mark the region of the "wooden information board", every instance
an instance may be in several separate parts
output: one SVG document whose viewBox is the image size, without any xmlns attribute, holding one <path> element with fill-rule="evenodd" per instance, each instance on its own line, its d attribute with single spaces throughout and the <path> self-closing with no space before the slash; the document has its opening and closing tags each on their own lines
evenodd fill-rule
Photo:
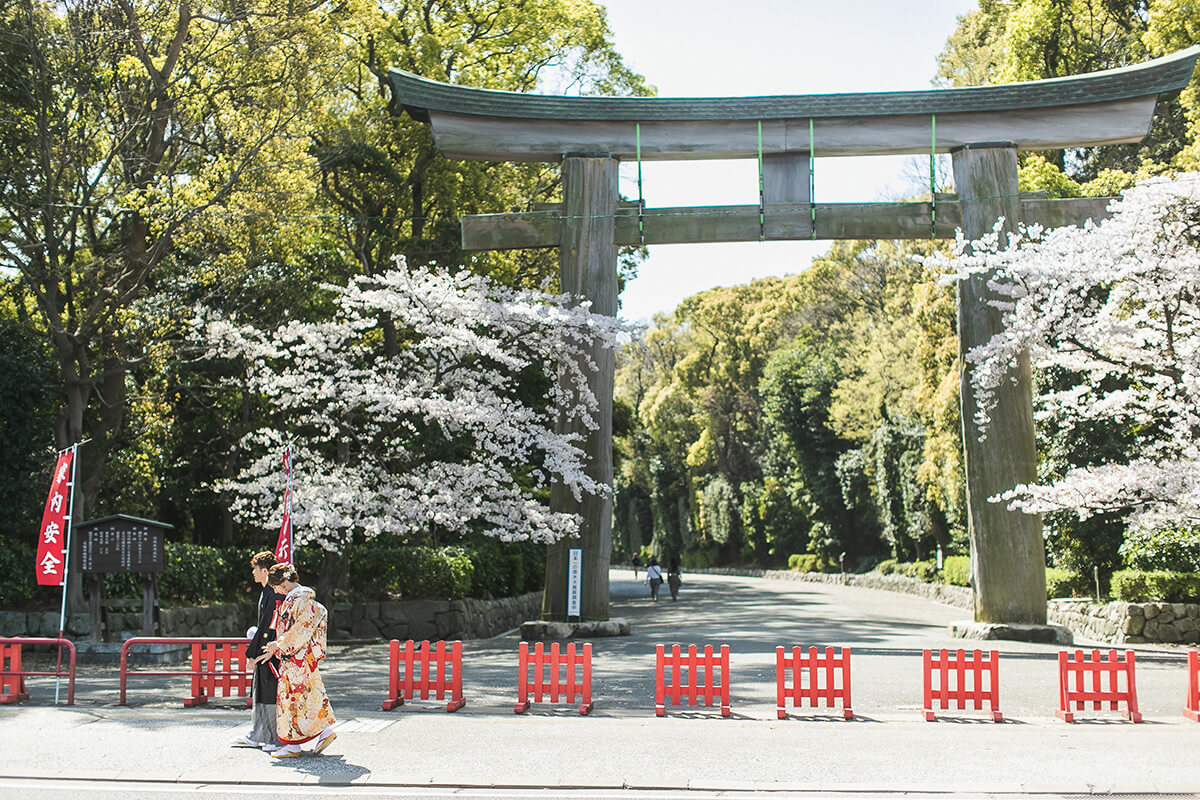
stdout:
<svg viewBox="0 0 1200 800">
<path fill-rule="evenodd" d="M 147 520 L 119 515 L 114 517 L 79 526 L 81 535 L 81 570 L 86 573 L 158 573 L 164 570 L 164 535 L 166 526 Z"/>
</svg>

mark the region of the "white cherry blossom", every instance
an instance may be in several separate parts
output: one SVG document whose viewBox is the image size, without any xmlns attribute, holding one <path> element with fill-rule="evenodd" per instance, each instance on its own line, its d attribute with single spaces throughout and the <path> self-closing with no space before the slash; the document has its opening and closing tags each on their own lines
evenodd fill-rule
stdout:
<svg viewBox="0 0 1200 800">
<path fill-rule="evenodd" d="M 1133 511 L 1133 523 L 1200 520 L 1200 174 L 1144 181 L 1111 206 L 1112 218 L 1100 222 L 1046 231 L 1032 226 L 1004 239 L 997 232 L 976 242 L 958 241 L 953 257 L 932 257 L 927 264 L 943 272 L 948 283 L 974 275 L 987 278 L 994 306 L 1004 313 L 1004 330 L 966 355 L 973 368 L 971 380 L 985 431 L 997 388 L 1008 376 L 1020 353 L 1028 349 L 1036 367 L 1061 367 L 1084 377 L 1081 384 L 1035 397 L 1035 419 L 1053 418 L 1062 426 L 1099 418 L 1116 421 L 1137 431 L 1137 450 L 1127 462 L 1075 468 L 1054 484 L 1017 486 L 993 499 L 1031 513 L 1071 509 L 1083 517 L 1106 510 Z"/>
<path fill-rule="evenodd" d="M 452 273 L 435 268 L 410 269 L 400 259 L 392 272 L 345 286 L 325 286 L 338 297 L 338 310 L 331 322 L 291 322 L 267 333 L 198 308 L 194 326 L 208 346 L 208 356 L 244 362 L 248 387 L 272 406 L 277 425 L 256 430 L 241 442 L 252 460 L 238 478 L 216 487 L 234 494 L 234 513 L 265 528 L 279 525 L 282 484 L 280 457 L 285 441 L 293 442 L 295 470 L 294 526 L 298 540 L 338 551 L 354 534 L 370 537 L 384 533 L 407 537 L 437 528 L 461 532 L 476 530 L 504 540 L 555 541 L 579 529 L 577 516 L 550 511 L 546 500 L 551 483 L 562 484 L 578 498 L 611 491 L 588 475 L 577 429 L 596 429 L 597 402 L 588 385 L 594 348 L 612 348 L 626 327 L 613 318 L 594 314 L 574 297 L 507 288 L 467 272 Z M 384 358 L 379 318 L 386 311 L 402 335 L 398 356 Z M 529 373 L 548 375 L 543 402 L 532 403 L 520 394 Z"/>
</svg>

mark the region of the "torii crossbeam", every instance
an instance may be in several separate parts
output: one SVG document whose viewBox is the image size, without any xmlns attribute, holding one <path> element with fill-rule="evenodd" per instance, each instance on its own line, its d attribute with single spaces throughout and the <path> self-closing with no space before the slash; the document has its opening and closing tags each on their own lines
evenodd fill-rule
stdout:
<svg viewBox="0 0 1200 800">
<path fill-rule="evenodd" d="M 971 240 L 991 231 L 1001 217 L 1008 231 L 1023 222 L 1055 227 L 1104 217 L 1109 198 L 1055 200 L 1019 195 L 1016 152 L 1138 142 L 1148 133 L 1158 99 L 1188 85 L 1200 51 L 1195 47 L 1143 64 L 1067 78 L 980 87 L 902 92 L 715 98 L 567 97 L 515 93 L 455 86 L 392 70 L 393 110 L 430 124 L 439 150 L 448 157 L 473 160 L 562 162 L 563 203 L 528 213 L 466 216 L 462 219 L 464 247 L 469 250 L 558 247 L 562 289 L 588 298 L 596 312 L 616 315 L 616 247 L 621 245 L 727 241 L 952 237 L 957 227 Z M 999 394 L 987 439 L 980 443 L 965 353 L 1001 330 L 1001 314 L 988 304 L 986 278 L 977 277 L 957 285 L 962 414 L 976 621 L 1041 625 L 1047 621 L 1041 520 L 986 501 L 988 497 L 1036 477 L 1028 357 Z M 815 204 L 812 191 L 812 157 L 946 153 L 951 152 L 957 195 L 934 195 L 929 203 Z M 653 209 L 617 201 L 618 161 L 726 159 L 757 158 L 760 164 L 760 205 Z M 550 548 L 542 618 L 561 619 L 565 616 L 567 547 L 584 549 L 583 618 L 608 619 L 611 500 L 593 498 L 578 504 L 567 492 L 552 492 L 553 507 L 581 514 L 583 524 L 577 538 Z M 598 352 L 593 388 L 601 408 L 599 431 L 585 433 L 592 477 L 611 485 L 611 416 L 613 353 Z"/>
</svg>

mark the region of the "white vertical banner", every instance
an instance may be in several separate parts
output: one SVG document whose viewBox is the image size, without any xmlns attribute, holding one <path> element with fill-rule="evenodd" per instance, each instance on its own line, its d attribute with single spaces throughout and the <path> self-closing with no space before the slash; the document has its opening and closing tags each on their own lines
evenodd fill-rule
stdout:
<svg viewBox="0 0 1200 800">
<path fill-rule="evenodd" d="M 567 598 L 567 617 L 581 617 L 581 592 L 582 570 L 582 548 L 569 548 L 568 553 Z"/>
</svg>

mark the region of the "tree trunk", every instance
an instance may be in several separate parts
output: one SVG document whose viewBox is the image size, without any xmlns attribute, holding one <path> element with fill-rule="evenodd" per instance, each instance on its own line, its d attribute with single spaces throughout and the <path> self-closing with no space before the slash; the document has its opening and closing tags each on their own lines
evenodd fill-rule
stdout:
<svg viewBox="0 0 1200 800">
<path fill-rule="evenodd" d="M 593 313 L 616 316 L 617 306 L 616 249 L 614 243 L 614 216 L 617 198 L 617 161 L 606 156 L 595 157 L 567 156 L 562 163 L 564 206 L 563 236 L 559 252 L 561 290 L 591 300 Z M 554 511 L 578 514 L 582 520 L 578 535 L 550 545 L 547 558 L 546 584 L 542 607 L 543 620 L 564 620 L 567 612 L 567 564 L 569 548 L 582 548 L 581 615 L 584 620 L 605 620 L 609 618 L 609 569 L 611 549 L 612 495 L 600 497 L 585 496 L 577 502 L 569 490 L 557 484 L 551 488 L 551 506 Z M 589 384 L 598 402 L 598 430 L 578 429 L 584 437 L 588 475 L 611 488 L 613 476 L 611 453 L 612 407 L 615 354 L 612 349 L 596 346 L 591 356 L 599 369 L 590 375 Z"/>
<path fill-rule="evenodd" d="M 988 498 L 1036 478 L 1036 455 L 1032 414 L 1030 362 L 1028 352 L 1022 355 L 1017 366 L 996 390 L 997 401 L 987 430 L 982 433 L 974 417 L 978 408 L 970 382 L 972 367 L 965 355 L 1003 330 L 1002 313 L 986 302 L 993 297 L 987 285 L 990 276 L 976 276 L 958 283 L 958 319 L 961 404 L 975 621 L 993 623 L 1046 624 L 1047 614 L 1044 547 L 1040 517 L 1006 509 L 1005 504 L 988 502 Z M 953 153 L 953 169 L 967 238 L 974 240 L 992 231 L 998 219 L 1004 217 L 1003 232 L 1014 231 L 1020 219 L 1016 152 L 1012 144 L 967 145 Z"/>
</svg>

